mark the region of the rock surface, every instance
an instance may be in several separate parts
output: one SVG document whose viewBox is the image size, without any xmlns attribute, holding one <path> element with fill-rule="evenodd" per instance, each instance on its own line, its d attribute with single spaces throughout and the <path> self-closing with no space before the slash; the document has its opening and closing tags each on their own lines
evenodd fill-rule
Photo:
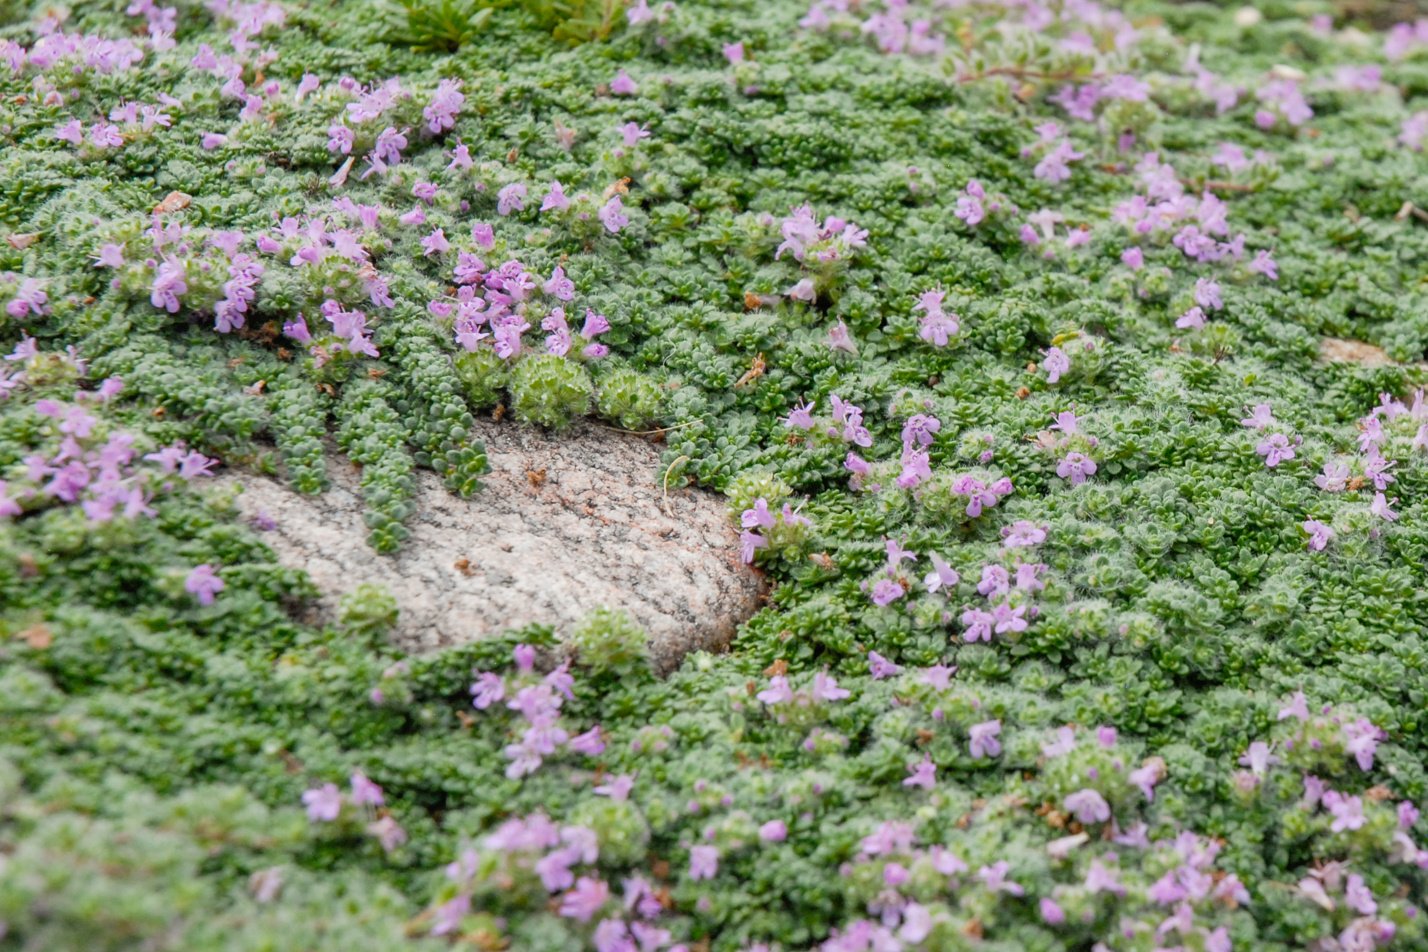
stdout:
<svg viewBox="0 0 1428 952">
<path fill-rule="evenodd" d="M 529 623 L 549 623 L 563 634 L 598 605 L 625 610 L 648 632 L 654 667 L 668 673 L 688 651 L 725 648 L 737 626 L 759 607 L 765 588 L 760 576 L 739 561 L 737 539 L 721 496 L 699 489 L 663 487 L 658 448 L 643 439 L 584 423 L 555 437 L 518 424 L 479 421 L 476 435 L 485 442 L 491 468 L 480 491 L 467 500 L 449 493 L 433 473 L 419 471 L 410 538 L 396 556 L 379 556 L 366 545 L 357 467 L 342 457 L 329 456 L 330 490 L 316 497 L 299 494 L 280 481 L 250 474 L 225 476 L 244 485 L 236 505 L 248 517 L 264 512 L 278 524 L 263 536 L 285 565 L 306 568 L 323 595 L 316 608 L 320 618 L 332 618 L 340 597 L 362 583 L 382 584 L 397 600 L 401 612 L 393 640 L 405 650 L 417 652 L 479 639 Z"/>
</svg>

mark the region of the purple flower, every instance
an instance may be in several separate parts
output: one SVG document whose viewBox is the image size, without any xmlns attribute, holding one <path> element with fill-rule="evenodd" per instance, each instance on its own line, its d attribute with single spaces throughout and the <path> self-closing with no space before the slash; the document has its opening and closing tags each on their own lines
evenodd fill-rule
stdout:
<svg viewBox="0 0 1428 952">
<path fill-rule="evenodd" d="M 996 619 L 992 613 L 975 608 L 967 608 L 959 618 L 964 627 L 963 640 L 968 643 L 974 643 L 980 640 L 990 642 Z"/>
<path fill-rule="evenodd" d="M 350 777 L 351 791 L 351 800 L 354 805 L 365 805 L 380 806 L 384 805 L 384 796 L 381 787 L 374 783 L 360 772 L 356 772 Z"/>
<path fill-rule="evenodd" d="M 427 128 L 434 135 L 454 127 L 455 119 L 465 102 L 465 97 L 460 91 L 460 80 L 442 79 L 430 102 L 423 110 L 423 116 L 427 121 Z"/>
<path fill-rule="evenodd" d="M 1199 329 L 1205 327 L 1206 317 L 1201 307 L 1193 306 L 1176 320 L 1175 326 L 1180 329 Z"/>
<path fill-rule="evenodd" d="M 716 847 L 707 845 L 701 845 L 690 848 L 689 878 L 695 881 L 715 878 L 718 869 L 719 855 Z"/>
<path fill-rule="evenodd" d="M 955 336 L 961 330 L 957 314 L 947 314 L 942 307 L 946 292 L 938 290 L 929 290 L 921 294 L 914 309 L 923 311 L 919 332 L 921 339 L 938 347 L 946 346 L 951 336 Z"/>
<path fill-rule="evenodd" d="M 1353 756 L 1361 770 L 1367 771 L 1372 768 L 1378 743 L 1385 734 L 1365 717 L 1343 725 L 1342 732 L 1347 752 Z"/>
<path fill-rule="evenodd" d="M 165 259 L 159 266 L 151 286 L 151 303 L 154 307 L 166 310 L 170 313 L 177 313 L 180 308 L 180 297 L 189 290 L 185 278 L 185 270 L 183 264 L 172 259 Z"/>
<path fill-rule="evenodd" d="M 508 216 L 514 212 L 523 210 L 527 189 L 523 183 L 512 183 L 501 188 L 498 192 L 497 210 L 499 215 Z"/>
<path fill-rule="evenodd" d="M 1142 249 L 1138 247 L 1131 247 L 1122 252 L 1120 261 L 1133 271 L 1138 271 L 1143 267 L 1144 261 L 1144 257 Z"/>
<path fill-rule="evenodd" d="M 1253 775 L 1262 778 L 1267 774 L 1269 767 L 1279 763 L 1280 759 L 1272 753 L 1272 748 L 1262 740 L 1251 743 L 1245 754 L 1238 759 L 1239 764 L 1248 768 Z"/>
<path fill-rule="evenodd" d="M 745 50 L 743 42 L 739 41 L 734 43 L 724 44 L 722 48 L 722 52 L 726 59 L 731 65 L 743 62 L 745 57 Z"/>
<path fill-rule="evenodd" d="M 642 139 L 649 138 L 651 134 L 646 126 L 641 126 L 632 121 L 621 126 L 617 129 L 627 147 L 633 147 Z"/>
<path fill-rule="evenodd" d="M 1114 872 L 1108 868 L 1099 860 L 1092 860 L 1087 872 L 1084 887 L 1091 894 L 1105 892 L 1117 895 L 1124 895 L 1126 891 L 1117 878 Z"/>
<path fill-rule="evenodd" d="M 1002 530 L 1004 545 L 1009 548 L 1014 547 L 1027 547 L 1037 545 L 1045 541 L 1047 536 L 1046 529 L 1038 526 L 1026 520 L 1019 520 L 1012 525 Z"/>
<path fill-rule="evenodd" d="M 926 754 L 923 761 L 908 767 L 909 776 L 901 782 L 903 786 L 931 789 L 936 785 L 935 774 L 936 766 Z"/>
<path fill-rule="evenodd" d="M 971 755 L 974 759 L 998 756 L 1001 751 L 1001 746 L 997 738 L 1001 732 L 1001 722 L 997 719 L 987 721 L 973 725 L 969 729 L 969 748 Z"/>
<path fill-rule="evenodd" d="M 48 313 L 48 298 L 42 283 L 36 279 L 28 278 L 21 281 L 15 296 L 6 304 L 6 312 L 12 317 L 22 320 L 27 314 L 42 315 Z"/>
<path fill-rule="evenodd" d="M 905 590 L 902 585 L 895 580 L 884 578 L 875 583 L 872 590 L 871 597 L 874 604 L 880 607 L 884 607 L 893 602 L 903 597 Z"/>
<path fill-rule="evenodd" d="M 188 573 L 184 585 L 186 591 L 196 597 L 201 605 L 207 606 L 213 603 L 217 594 L 226 587 L 222 579 L 215 574 L 213 567 L 206 563 L 197 566 Z"/>
<path fill-rule="evenodd" d="M 1164 772 L 1161 762 L 1153 759 L 1129 774 L 1129 779 L 1131 783 L 1141 790 L 1147 801 L 1154 801 L 1154 786 L 1163 778 Z"/>
<path fill-rule="evenodd" d="M 781 675 L 771 677 L 769 687 L 758 693 L 756 699 L 767 705 L 785 703 L 792 700 L 794 695 L 786 677 Z"/>
<path fill-rule="evenodd" d="M 811 278 L 806 277 L 799 280 L 785 292 L 788 297 L 794 300 L 809 302 L 814 301 L 817 295 L 815 285 Z"/>
<path fill-rule="evenodd" d="M 561 916 L 587 922 L 594 917 L 610 898 L 609 887 L 603 880 L 582 876 L 571 890 L 560 897 L 559 912 Z"/>
<path fill-rule="evenodd" d="M 616 801 L 627 801 L 634 784 L 634 776 L 626 774 L 621 774 L 615 776 L 606 782 L 593 788 L 593 792 L 598 795 L 607 796 Z"/>
<path fill-rule="evenodd" d="M 983 188 L 977 180 L 969 180 L 962 195 L 958 196 L 954 213 L 956 217 L 962 220 L 970 227 L 975 227 L 985 218 L 985 210 L 982 200 L 985 196 Z"/>
<path fill-rule="evenodd" d="M 1058 347 L 1052 346 L 1046 351 L 1046 355 L 1042 365 L 1047 373 L 1047 382 L 1053 384 L 1058 382 L 1062 376 L 1070 370 L 1070 361 L 1066 354 Z"/>
<path fill-rule="evenodd" d="M 1267 468 L 1273 468 L 1281 463 L 1295 458 L 1295 450 L 1289 438 L 1281 433 L 1273 433 L 1255 447 L 1256 454 L 1265 457 L 1265 464 Z"/>
<path fill-rule="evenodd" d="M 1289 703 L 1278 711 L 1277 720 L 1283 720 L 1293 717 L 1301 721 L 1307 721 L 1310 717 L 1307 700 L 1301 689 L 1293 694 Z"/>
<path fill-rule="evenodd" d="M 746 530 L 740 533 L 740 542 L 741 560 L 746 564 L 753 564 L 758 549 L 768 547 L 768 540 L 757 533 Z"/>
<path fill-rule="evenodd" d="M 1277 265 L 1268 250 L 1262 250 L 1257 252 L 1255 257 L 1247 267 L 1253 273 L 1262 275 L 1273 281 L 1277 281 L 1278 277 Z"/>
<path fill-rule="evenodd" d="M 832 676 L 820 671 L 814 675 L 811 691 L 811 695 L 814 700 L 819 702 L 828 701 L 835 701 L 845 699 L 851 696 L 850 692 L 839 687 L 836 681 Z"/>
<path fill-rule="evenodd" d="M 1003 892 L 1016 896 L 1024 895 L 1024 889 L 1019 885 L 1005 878 L 1010 869 L 1009 861 L 1002 860 L 994 864 L 980 868 L 977 875 L 987 889 L 996 892 Z"/>
<path fill-rule="evenodd" d="M 569 207 L 569 201 L 564 192 L 562 183 L 558 180 L 553 180 L 546 194 L 543 198 L 539 211 L 544 212 L 554 210 L 563 210 Z"/>
<path fill-rule="evenodd" d="M 1058 925 L 1064 923 L 1066 918 L 1065 912 L 1055 901 L 1048 897 L 1044 897 L 1039 902 L 1039 912 L 1043 921 L 1050 925 Z"/>
<path fill-rule="evenodd" d="M 1220 285 L 1212 279 L 1200 278 L 1196 283 L 1194 290 L 1194 298 L 1197 305 L 1206 310 L 1219 310 L 1223 308 Z"/>
<path fill-rule="evenodd" d="M 1064 479 L 1069 479 L 1072 485 L 1079 485 L 1096 472 L 1097 466 L 1095 462 L 1080 452 L 1072 452 L 1058 462 L 1056 471 L 1058 476 Z"/>
<path fill-rule="evenodd" d="M 600 726 L 596 726 L 583 733 L 570 738 L 567 746 L 572 752 L 587 756 L 597 756 L 605 751 L 606 746 Z"/>
<path fill-rule="evenodd" d="M 310 820 L 320 822 L 332 822 L 338 818 L 342 805 L 342 794 L 335 784 L 329 783 L 320 787 L 309 789 L 302 794 L 302 801 L 305 806 Z"/>
<path fill-rule="evenodd" d="M 832 350 L 841 351 L 856 355 L 858 351 L 857 345 L 850 336 L 849 331 L 844 321 L 840 320 L 829 329 L 826 341 L 827 346 Z"/>
<path fill-rule="evenodd" d="M 1110 819 L 1111 813 L 1109 805 L 1099 792 L 1093 789 L 1085 788 L 1067 796 L 1063 802 L 1066 809 L 1072 813 L 1081 823 L 1085 824 L 1105 822 Z"/>
<path fill-rule="evenodd" d="M 1390 508 L 1391 504 L 1383 492 L 1376 492 L 1369 508 L 1372 514 L 1387 521 L 1394 521 L 1399 518 L 1399 514 Z"/>
<path fill-rule="evenodd" d="M 616 234 L 629 224 L 629 218 L 623 214 L 623 204 L 620 196 L 616 195 L 610 198 L 600 209 L 597 214 L 601 222 L 609 233 Z"/>
<path fill-rule="evenodd" d="M 408 840 L 407 834 L 394 818 L 388 815 L 381 817 L 366 826 L 366 832 L 377 839 L 384 851 L 389 854 Z"/>
<path fill-rule="evenodd" d="M 424 256 L 431 256 L 441 254 L 450 250 L 450 245 L 442 229 L 436 228 L 427 236 L 423 237 L 420 241 Z"/>
<path fill-rule="evenodd" d="M 630 74 L 621 69 L 610 82 L 610 92 L 617 96 L 633 96 L 641 90 L 630 77 Z"/>
<path fill-rule="evenodd" d="M 759 827 L 758 835 L 762 841 L 771 843 L 782 842 L 787 838 L 788 831 L 786 822 L 779 820 L 770 820 Z"/>
<path fill-rule="evenodd" d="M 869 651 L 867 658 L 870 676 L 875 680 L 881 680 L 902 673 L 903 668 L 874 651 Z"/>
<path fill-rule="evenodd" d="M 934 593 L 944 587 L 956 586 L 960 581 L 960 575 L 936 554 L 929 555 L 933 565 L 933 570 L 924 579 L 924 584 L 928 591 Z"/>
<path fill-rule="evenodd" d="M 1366 821 L 1361 798 L 1357 796 L 1346 796 L 1336 791 L 1330 790 L 1323 793 L 1322 802 L 1333 818 L 1330 829 L 1334 832 L 1352 831 L 1361 828 Z"/>
<path fill-rule="evenodd" d="M 1245 427 L 1258 430 L 1267 429 L 1278 422 L 1273 416 L 1271 403 L 1261 403 L 1253 406 L 1248 417 L 1241 420 L 1240 424 Z"/>
<path fill-rule="evenodd" d="M 1322 551 L 1334 537 L 1335 533 L 1330 527 L 1316 520 L 1306 520 L 1301 524 L 1304 531 L 1310 535 L 1307 546 L 1310 551 Z"/>
<path fill-rule="evenodd" d="M 812 417 L 812 411 L 816 405 L 815 403 L 800 403 L 795 406 L 783 420 L 786 427 L 807 430 L 813 429 L 814 424 Z"/>
</svg>

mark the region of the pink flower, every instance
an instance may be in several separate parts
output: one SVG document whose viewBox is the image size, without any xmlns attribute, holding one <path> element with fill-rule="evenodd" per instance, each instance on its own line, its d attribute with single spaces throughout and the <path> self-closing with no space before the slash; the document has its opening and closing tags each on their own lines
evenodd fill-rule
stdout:
<svg viewBox="0 0 1428 952">
<path fill-rule="evenodd" d="M 1372 768 L 1378 741 L 1384 736 L 1382 731 L 1365 717 L 1346 724 L 1342 730 L 1347 751 L 1354 757 L 1361 770 L 1367 771 Z"/>
<path fill-rule="evenodd" d="M 935 775 L 936 767 L 926 754 L 922 762 L 909 766 L 909 776 L 901 782 L 903 786 L 931 789 L 936 785 Z"/>
<path fill-rule="evenodd" d="M 450 245 L 442 229 L 436 228 L 429 235 L 422 238 L 420 242 L 424 256 L 431 256 L 444 253 L 450 249 Z"/>
<path fill-rule="evenodd" d="M 997 719 L 987 721 L 973 725 L 969 729 L 969 748 L 971 755 L 974 759 L 998 756 L 1001 751 L 1001 746 L 997 738 L 1001 731 L 1001 722 Z"/>
<path fill-rule="evenodd" d="M 559 914 L 564 917 L 575 919 L 582 922 L 588 922 L 606 903 L 610 898 L 609 887 L 603 880 L 582 876 L 576 883 L 573 889 L 562 895 L 559 907 Z"/>
<path fill-rule="evenodd" d="M 307 790 L 302 794 L 302 801 L 306 808 L 309 819 L 318 822 L 332 822 L 338 818 L 342 805 L 341 792 L 335 784 L 329 783 L 320 787 Z"/>
<path fill-rule="evenodd" d="M 225 582 L 215 574 L 213 567 L 206 563 L 197 566 L 188 573 L 184 585 L 186 591 L 196 597 L 201 605 L 207 606 L 213 603 L 217 594 L 225 589 Z"/>
<path fill-rule="evenodd" d="M 514 212 L 523 210 L 527 189 L 523 183 L 513 183 L 505 186 L 498 191 L 497 211 L 500 216 L 508 216 Z"/>
<path fill-rule="evenodd" d="M 924 584 L 928 591 L 934 593 L 944 587 L 950 588 L 957 585 L 960 581 L 960 575 L 936 554 L 931 554 L 930 558 L 933 565 L 933 571 L 927 574 L 924 580 Z"/>
<path fill-rule="evenodd" d="M 1058 476 L 1064 479 L 1069 479 L 1072 485 L 1078 485 L 1086 481 L 1087 477 L 1094 474 L 1097 469 L 1096 463 L 1085 455 L 1074 451 L 1059 461 L 1056 472 Z"/>
<path fill-rule="evenodd" d="M 894 580 L 885 578 L 880 580 L 873 586 L 871 598 L 875 605 L 883 607 L 901 598 L 905 593 L 903 586 Z"/>
<path fill-rule="evenodd" d="M 1062 375 L 1068 372 L 1070 368 L 1070 361 L 1066 354 L 1058 347 L 1052 346 L 1046 351 L 1046 355 L 1042 365 L 1047 373 L 1047 382 L 1053 384 L 1058 382 Z"/>
<path fill-rule="evenodd" d="M 781 675 L 776 675 L 771 678 L 769 687 L 758 693 L 756 699 L 767 705 L 785 703 L 792 700 L 794 696 L 793 692 L 786 677 Z"/>
<path fill-rule="evenodd" d="M 554 210 L 563 210 L 569 207 L 569 201 L 564 192 L 562 183 L 558 180 L 553 180 L 546 194 L 543 199 L 539 211 L 544 212 Z"/>
<path fill-rule="evenodd" d="M 620 196 L 614 194 L 598 211 L 598 218 L 610 234 L 616 234 L 629 224 L 629 218 L 623 214 L 623 204 Z"/>
<path fill-rule="evenodd" d="M 171 313 L 177 313 L 180 308 L 180 297 L 189 290 L 185 278 L 185 270 L 183 264 L 172 259 L 165 259 L 159 266 L 151 287 L 151 303 L 154 307 L 163 309 Z"/>
<path fill-rule="evenodd" d="M 771 820 L 760 826 L 758 833 L 761 840 L 768 843 L 782 842 L 786 840 L 788 831 L 786 822 L 779 820 Z"/>
<path fill-rule="evenodd" d="M 1083 824 L 1104 822 L 1110 819 L 1111 813 L 1109 805 L 1099 792 L 1089 788 L 1085 788 L 1067 796 L 1064 801 L 1065 808 L 1070 812 Z"/>
<path fill-rule="evenodd" d="M 1045 527 L 1040 527 L 1026 520 L 1019 520 L 1012 525 L 1002 530 L 1005 547 L 1027 547 L 1037 545 L 1045 541 L 1047 535 Z"/>
<path fill-rule="evenodd" d="M 1306 520 L 1301 525 L 1304 531 L 1310 535 L 1307 546 L 1310 551 L 1323 551 L 1328 543 L 1333 540 L 1335 534 L 1331 527 L 1316 520 Z"/>
<path fill-rule="evenodd" d="M 1387 521 L 1394 521 L 1399 518 L 1399 514 L 1390 508 L 1391 503 L 1386 498 L 1384 492 L 1376 492 L 1370 506 L 1370 512 L 1374 515 Z"/>
<path fill-rule="evenodd" d="M 743 42 L 739 41 L 734 43 L 726 44 L 722 47 L 722 51 L 727 61 L 731 64 L 737 64 L 743 62 L 745 57 L 745 50 Z"/>
<path fill-rule="evenodd" d="M 385 803 L 382 789 L 360 772 L 356 772 L 350 778 L 352 803 L 356 805 L 364 805 L 381 806 Z"/>
<path fill-rule="evenodd" d="M 816 701 L 835 701 L 845 699 L 851 696 L 850 692 L 839 687 L 836 681 L 832 676 L 820 671 L 814 677 L 811 692 L 812 698 Z"/>
<path fill-rule="evenodd" d="M 638 91 L 638 87 L 634 80 L 629 76 L 624 68 L 618 70 L 616 78 L 612 80 L 609 86 L 611 93 L 615 95 L 635 95 Z"/>
<path fill-rule="evenodd" d="M 1265 457 L 1265 466 L 1272 469 L 1281 463 L 1295 458 L 1295 450 L 1288 437 L 1281 433 L 1274 433 L 1256 446 L 1256 454 Z"/>
<path fill-rule="evenodd" d="M 647 126 L 642 127 L 632 120 L 617 128 L 627 147 L 634 147 L 640 140 L 651 137 Z"/>
<path fill-rule="evenodd" d="M 689 879 L 695 881 L 714 878 L 717 873 L 719 857 L 717 847 L 706 845 L 691 847 L 690 852 Z"/>
</svg>

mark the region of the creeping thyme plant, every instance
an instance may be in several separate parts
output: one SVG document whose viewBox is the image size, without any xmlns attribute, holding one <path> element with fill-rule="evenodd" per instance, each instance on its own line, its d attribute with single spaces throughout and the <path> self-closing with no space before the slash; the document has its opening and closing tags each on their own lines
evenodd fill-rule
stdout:
<svg viewBox="0 0 1428 952">
<path fill-rule="evenodd" d="M 1407 4 L 1274 0 L 1240 8 L 1143 0 L 673 0 L 310 0 L 49 0 L 0 6 L 0 900 L 0 949 L 879 950 L 1356 950 L 1426 947 L 1428 606 L 1428 157 L 1428 20 L 1393 22 Z M 360 464 L 373 560 L 404 545 L 418 469 L 472 495 L 487 464 L 473 420 L 558 429 L 586 416 L 663 436 L 668 480 L 715 488 L 730 499 L 730 553 L 770 579 L 773 595 L 723 655 L 696 654 L 660 680 L 630 619 L 601 610 L 573 633 L 534 627 L 488 642 L 405 658 L 387 644 L 395 604 L 380 589 L 358 588 L 325 627 L 302 622 L 311 581 L 274 561 L 263 515 L 245 523 L 211 474 L 267 472 L 318 494 L 334 453 Z M 1366 362 L 1323 359 L 1334 340 L 1370 355 Z"/>
</svg>

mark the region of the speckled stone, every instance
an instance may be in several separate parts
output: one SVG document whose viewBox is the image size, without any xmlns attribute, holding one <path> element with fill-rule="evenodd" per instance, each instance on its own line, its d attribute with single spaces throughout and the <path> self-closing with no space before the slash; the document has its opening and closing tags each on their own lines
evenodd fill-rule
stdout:
<svg viewBox="0 0 1428 952">
<path fill-rule="evenodd" d="M 396 598 L 401 612 L 393 640 L 406 651 L 419 652 L 480 639 L 529 623 L 550 624 L 563 634 L 598 605 L 625 610 L 647 631 L 655 669 L 666 674 L 690 651 L 724 649 L 735 631 L 760 605 L 766 588 L 760 574 L 739 562 L 737 538 L 721 496 L 700 489 L 663 487 L 658 447 L 647 440 L 586 423 L 555 435 L 522 425 L 479 421 L 474 435 L 485 442 L 491 468 L 480 491 L 467 500 L 449 493 L 434 474 L 419 471 L 410 538 L 395 556 L 379 556 L 366 545 L 357 465 L 334 455 L 329 458 L 330 490 L 318 496 L 301 495 L 279 481 L 246 473 L 221 477 L 243 485 L 236 504 L 249 517 L 265 512 L 278 526 L 262 535 L 285 565 L 305 568 L 323 594 L 315 608 L 319 618 L 331 618 L 341 596 L 364 582 L 382 585 Z"/>
</svg>

